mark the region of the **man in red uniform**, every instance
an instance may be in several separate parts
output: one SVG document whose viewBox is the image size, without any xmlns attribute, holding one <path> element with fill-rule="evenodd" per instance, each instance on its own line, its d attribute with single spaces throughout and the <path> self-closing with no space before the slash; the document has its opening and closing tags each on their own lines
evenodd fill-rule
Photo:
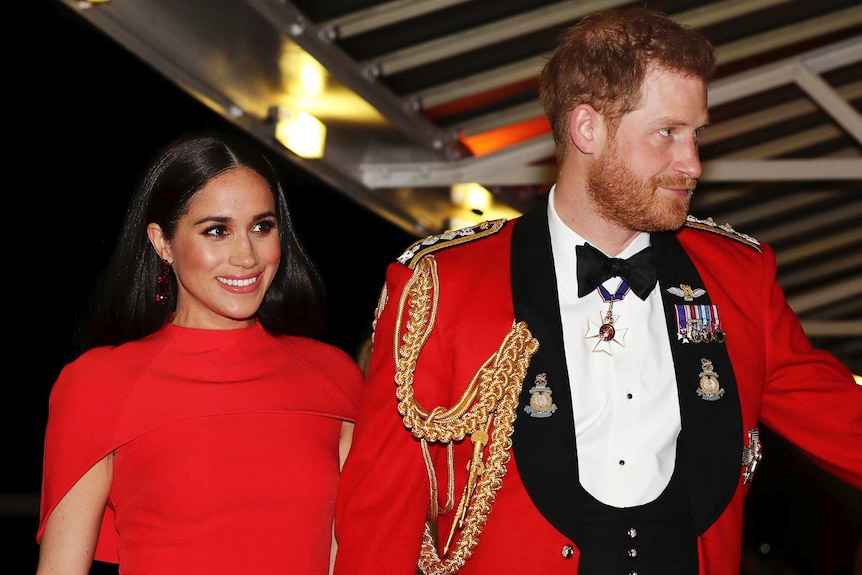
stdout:
<svg viewBox="0 0 862 575">
<path fill-rule="evenodd" d="M 537 207 L 516 220 L 489 222 L 416 242 L 389 268 L 376 313 L 373 352 L 353 444 L 341 478 L 336 524 L 339 547 L 335 575 L 436 573 L 739 575 L 744 501 L 763 452 L 757 427 L 762 423 L 789 440 L 820 465 L 857 488 L 862 487 L 862 390 L 835 357 L 812 348 L 776 281 L 773 249 L 730 227 L 688 216 L 689 201 L 701 169 L 697 148 L 698 131 L 707 124 L 707 85 L 715 66 L 715 52 L 702 35 L 650 10 L 597 12 L 566 32 L 541 74 L 540 94 L 557 142 L 559 173 L 556 185 Z"/>
</svg>

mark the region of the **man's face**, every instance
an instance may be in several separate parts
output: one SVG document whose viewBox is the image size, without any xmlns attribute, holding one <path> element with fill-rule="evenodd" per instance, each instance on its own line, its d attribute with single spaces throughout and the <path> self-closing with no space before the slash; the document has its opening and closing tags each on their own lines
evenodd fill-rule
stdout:
<svg viewBox="0 0 862 575">
<path fill-rule="evenodd" d="M 650 232 L 676 229 L 683 225 L 696 182 L 702 171 L 697 148 L 698 132 L 708 121 L 706 86 L 700 79 L 687 77 L 661 68 L 655 68 L 646 76 L 642 89 L 642 98 L 637 108 L 621 118 L 615 131 L 608 134 L 607 144 L 590 168 L 587 177 L 587 191 L 599 215 L 613 224 L 630 230 Z"/>
</svg>

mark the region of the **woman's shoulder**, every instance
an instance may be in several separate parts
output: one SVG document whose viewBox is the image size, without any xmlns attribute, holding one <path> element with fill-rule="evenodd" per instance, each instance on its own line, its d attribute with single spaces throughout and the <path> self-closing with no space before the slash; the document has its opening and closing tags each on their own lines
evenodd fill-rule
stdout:
<svg viewBox="0 0 862 575">
<path fill-rule="evenodd" d="M 282 346 L 288 349 L 294 354 L 312 363 L 355 364 L 355 360 L 346 352 L 340 348 L 332 344 L 319 340 L 307 337 L 287 335 L 274 336 L 276 341 Z"/>
<path fill-rule="evenodd" d="M 92 389 L 100 393 L 112 387 L 122 387 L 126 379 L 123 374 L 140 373 L 143 368 L 153 360 L 152 338 L 144 338 L 118 345 L 106 345 L 88 349 L 63 367 L 54 385 L 53 394 L 64 388 L 73 388 L 77 390 Z"/>
<path fill-rule="evenodd" d="M 65 365 L 61 372 L 61 376 L 85 374 L 92 372 L 101 372 L 107 366 L 125 355 L 128 348 L 128 344 L 121 345 L 108 345 L 91 348 L 83 352 L 76 358 Z"/>
<path fill-rule="evenodd" d="M 75 405 L 88 405 L 96 412 L 106 401 L 110 403 L 124 395 L 122 383 L 126 378 L 117 376 L 117 366 L 124 368 L 129 364 L 118 357 L 118 346 L 105 346 L 89 349 L 63 367 L 51 389 L 50 402 L 53 411 L 61 405 L 63 410 Z"/>
<path fill-rule="evenodd" d="M 292 355 L 312 366 L 326 377 L 338 383 L 340 387 L 359 388 L 364 381 L 364 377 L 358 364 L 354 358 L 341 348 L 323 341 L 306 337 L 286 335 L 273 336 L 280 345 L 290 351 Z"/>
<path fill-rule="evenodd" d="M 126 362 L 138 363 L 142 361 L 147 361 L 147 357 L 155 346 L 159 345 L 155 333 L 145 337 L 116 345 L 106 345 L 94 347 L 85 351 L 65 366 L 63 370 L 88 370 L 99 367 L 109 362 L 112 369 L 122 368 Z"/>
</svg>

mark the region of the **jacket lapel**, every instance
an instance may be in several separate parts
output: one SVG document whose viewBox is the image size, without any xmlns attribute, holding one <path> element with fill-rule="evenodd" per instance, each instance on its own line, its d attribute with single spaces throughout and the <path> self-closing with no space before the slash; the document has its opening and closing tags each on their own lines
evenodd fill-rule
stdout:
<svg viewBox="0 0 862 575">
<path fill-rule="evenodd" d="M 564 350 L 556 280 L 548 226 L 546 198 L 516 221 L 512 238 L 512 289 L 515 320 L 526 322 L 532 334 L 539 342 L 539 349 L 533 357 L 523 384 L 513 436 L 513 450 L 519 474 L 538 510 L 561 531 L 571 535 L 576 529 L 575 488 L 579 484 L 572 404 Z M 533 417 L 525 410 L 530 404 L 534 386 L 542 373 L 556 409 L 550 417 Z"/>
<path fill-rule="evenodd" d="M 677 306 L 694 305 L 711 306 L 709 292 L 689 301 L 667 290 L 684 286 L 695 288 L 706 288 L 690 258 L 673 233 L 651 234 L 651 242 L 657 253 L 659 263 L 658 276 L 676 373 L 682 423 L 682 430 L 677 449 L 677 473 L 683 473 L 688 488 L 695 528 L 698 534 L 702 533 L 720 514 L 729 502 L 738 484 L 742 466 L 742 418 L 736 381 L 725 344 L 717 341 L 694 343 L 678 336 Z M 711 400 L 698 393 L 704 372 L 712 372 L 722 391 L 720 398 Z"/>
<path fill-rule="evenodd" d="M 513 230 L 511 252 L 511 282 L 515 320 L 525 322 L 540 346 L 533 358 L 522 387 L 513 437 L 513 451 L 519 475 L 537 508 L 558 530 L 577 540 L 580 527 L 577 510 L 579 498 L 585 496 L 578 479 L 578 466 L 571 395 L 564 350 L 556 278 L 547 219 L 547 196 L 537 206 L 518 219 Z M 695 267 L 673 233 L 653 234 L 651 240 L 659 258 L 659 279 L 676 374 L 683 430 L 679 439 L 675 474 L 681 474 L 687 488 L 696 532 L 703 533 L 726 506 L 738 485 L 741 468 L 742 447 L 740 443 L 742 422 L 736 383 L 725 346 L 720 343 L 683 343 L 677 336 L 677 305 L 692 304 L 669 293 L 666 288 L 679 285 L 704 286 Z M 724 392 L 720 399 L 709 401 L 697 393 L 704 368 L 703 360 L 709 360 Z M 555 409 L 552 415 L 543 417 L 527 410 L 540 382 L 544 382 Z M 705 294 L 696 301 L 701 305 L 709 305 L 709 295 Z"/>
</svg>

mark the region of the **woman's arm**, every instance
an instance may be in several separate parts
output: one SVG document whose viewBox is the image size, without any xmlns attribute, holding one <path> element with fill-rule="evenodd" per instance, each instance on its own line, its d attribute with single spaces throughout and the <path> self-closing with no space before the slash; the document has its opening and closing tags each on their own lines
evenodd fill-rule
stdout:
<svg viewBox="0 0 862 575">
<path fill-rule="evenodd" d="M 112 481 L 112 454 L 109 454 L 86 472 L 59 502 L 47 520 L 41 541 L 37 575 L 87 575 L 91 567 L 103 516 Z"/>
<path fill-rule="evenodd" d="M 340 470 L 343 466 L 350 449 L 352 442 L 354 426 L 354 423 L 345 421 L 342 425 L 339 442 L 339 457 L 340 463 L 339 468 Z"/>
<path fill-rule="evenodd" d="M 351 446 L 353 434 L 354 423 L 344 421 L 342 425 L 339 441 L 339 468 L 342 468 Z M 337 544 L 333 521 L 332 541 L 331 548 L 329 573 L 332 575 L 334 568 L 334 564 L 337 551 Z"/>
</svg>

